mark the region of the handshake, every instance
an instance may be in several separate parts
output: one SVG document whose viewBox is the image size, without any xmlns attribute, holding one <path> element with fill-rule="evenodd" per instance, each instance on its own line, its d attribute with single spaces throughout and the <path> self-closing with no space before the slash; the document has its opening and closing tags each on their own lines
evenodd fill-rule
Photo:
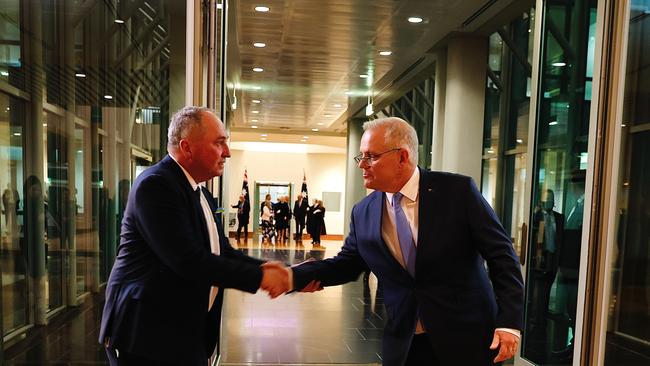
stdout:
<svg viewBox="0 0 650 366">
<path fill-rule="evenodd" d="M 280 262 L 276 261 L 270 261 L 261 265 L 263 273 L 262 282 L 261 280 L 260 288 L 268 292 L 268 293 L 271 298 L 275 298 L 287 292 L 294 290 L 293 288 L 290 288 L 290 278 L 292 278 L 291 269 Z M 313 280 L 307 286 L 298 290 L 301 292 L 313 292 L 322 290 L 322 288 L 319 281 Z"/>
</svg>

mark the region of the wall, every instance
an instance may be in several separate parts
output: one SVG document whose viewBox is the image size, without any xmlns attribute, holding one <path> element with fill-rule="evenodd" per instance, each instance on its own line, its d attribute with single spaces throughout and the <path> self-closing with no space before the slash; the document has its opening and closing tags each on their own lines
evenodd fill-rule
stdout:
<svg viewBox="0 0 650 366">
<path fill-rule="evenodd" d="M 315 198 L 322 199 L 322 192 L 341 192 L 340 212 L 326 211 L 325 222 L 328 234 L 343 234 L 345 191 L 345 176 L 346 158 L 345 154 L 321 153 L 297 153 L 232 150 L 228 168 L 230 172 L 229 189 L 230 197 L 226 197 L 233 205 L 237 200 L 237 196 L 241 191 L 244 169 L 247 169 L 250 192 L 254 197 L 254 185 L 256 181 L 274 182 L 289 182 L 294 183 L 294 189 L 291 206 L 293 210 L 293 201 L 302 184 L 303 176 L 303 167 L 306 175 L 310 202 Z M 257 218 L 253 216 L 253 208 L 260 204 L 252 196 L 251 208 L 251 219 L 249 223 L 249 232 L 253 230 L 253 222 Z M 236 209 L 229 208 L 230 212 L 236 212 Z"/>
</svg>

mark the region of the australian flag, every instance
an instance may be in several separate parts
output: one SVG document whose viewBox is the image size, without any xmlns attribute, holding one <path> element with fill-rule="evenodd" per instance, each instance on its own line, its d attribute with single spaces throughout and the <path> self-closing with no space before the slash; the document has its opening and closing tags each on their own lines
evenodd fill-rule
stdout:
<svg viewBox="0 0 650 366">
<path fill-rule="evenodd" d="M 304 170 L 303 172 L 303 180 L 301 189 L 301 193 L 303 197 L 304 201 L 305 199 L 307 203 L 308 201 L 309 203 L 308 194 L 306 179 L 306 176 Z"/>
<path fill-rule="evenodd" d="M 242 195 L 244 195 L 246 201 L 250 201 L 249 191 L 248 184 L 247 169 L 245 169 L 242 187 Z"/>
</svg>

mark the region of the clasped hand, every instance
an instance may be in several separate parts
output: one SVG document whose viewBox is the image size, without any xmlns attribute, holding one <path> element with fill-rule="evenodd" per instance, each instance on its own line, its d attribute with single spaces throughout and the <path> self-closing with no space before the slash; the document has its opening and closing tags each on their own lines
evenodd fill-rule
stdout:
<svg viewBox="0 0 650 366">
<path fill-rule="evenodd" d="M 270 261 L 262 264 L 263 276 L 260 288 L 268 292 L 268 293 L 271 298 L 275 298 L 290 290 L 289 285 L 289 273 L 290 269 L 286 268 L 281 262 L 275 261 Z"/>
</svg>

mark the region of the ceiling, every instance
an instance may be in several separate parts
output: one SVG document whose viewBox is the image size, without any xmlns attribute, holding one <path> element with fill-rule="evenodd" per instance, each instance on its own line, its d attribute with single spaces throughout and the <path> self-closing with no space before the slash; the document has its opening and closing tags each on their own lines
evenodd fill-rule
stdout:
<svg viewBox="0 0 650 366">
<path fill-rule="evenodd" d="M 233 89 L 228 94 L 237 96 L 237 104 L 230 121 L 233 140 L 260 141 L 262 132 L 268 134 L 266 142 L 284 142 L 309 143 L 300 141 L 304 135 L 313 136 L 324 134 L 331 136 L 346 136 L 346 119 L 365 106 L 369 94 L 374 98 L 395 87 L 396 79 L 407 80 L 414 64 L 422 63 L 422 56 L 429 57 L 425 63 L 433 64 L 432 51 L 452 32 L 472 32 L 513 1 L 461 0 L 417 0 L 409 1 L 387 0 L 243 0 L 230 3 L 230 10 L 235 32 L 230 38 L 229 58 L 237 60 L 238 65 L 229 65 L 228 83 Z M 422 23 L 409 23 L 408 17 L 421 17 Z M 259 5 L 270 9 L 265 12 L 255 11 Z M 265 47 L 254 47 L 255 42 L 265 43 Z M 380 51 L 390 51 L 391 55 L 381 55 Z M 274 138 L 287 133 L 280 141 Z"/>
</svg>

